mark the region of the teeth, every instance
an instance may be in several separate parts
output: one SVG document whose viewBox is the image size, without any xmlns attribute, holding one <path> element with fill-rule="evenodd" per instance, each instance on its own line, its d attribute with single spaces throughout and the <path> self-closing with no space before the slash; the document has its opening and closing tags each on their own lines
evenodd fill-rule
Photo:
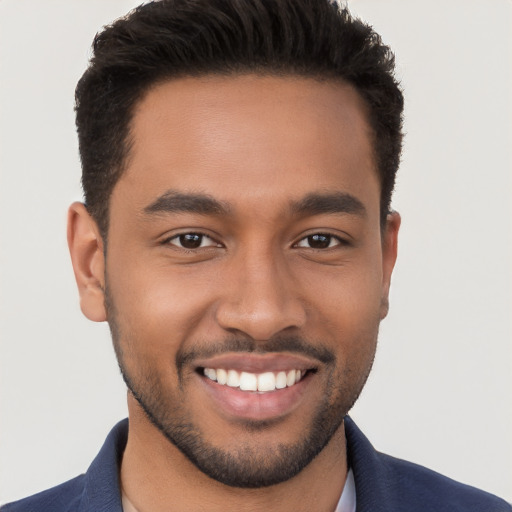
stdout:
<svg viewBox="0 0 512 512">
<path fill-rule="evenodd" d="M 224 385 L 227 383 L 227 373 L 225 370 L 221 369 L 218 370 L 210 369 L 211 371 L 216 373 L 216 379 L 218 383 Z M 213 378 L 211 376 L 207 375 L 209 378 Z M 215 379 L 211 379 L 214 380 L 216 380 Z"/>
<path fill-rule="evenodd" d="M 258 391 L 272 391 L 276 389 L 276 379 L 275 375 L 271 372 L 267 372 L 259 375 L 257 379 L 257 387 Z"/>
<path fill-rule="evenodd" d="M 258 377 L 254 374 L 248 373 L 243 371 L 240 375 L 240 384 L 239 386 L 241 390 L 254 391 L 258 390 Z"/>
<path fill-rule="evenodd" d="M 227 373 L 227 385 L 231 387 L 239 387 L 240 385 L 240 377 L 237 371 L 233 370 L 228 370 Z"/>
<path fill-rule="evenodd" d="M 205 368 L 204 372 L 206 376 L 212 380 L 217 380 L 217 372 L 213 369 L 209 368 Z"/>
<path fill-rule="evenodd" d="M 286 372 L 282 371 L 277 374 L 276 379 L 276 389 L 282 389 L 286 387 L 287 383 L 287 377 Z"/>
<path fill-rule="evenodd" d="M 215 381 L 219 384 L 237 388 L 244 391 L 252 391 L 267 392 L 292 386 L 299 382 L 305 373 L 300 370 L 293 369 L 287 372 L 283 371 L 277 372 L 266 372 L 261 374 L 257 374 L 246 372 L 239 372 L 235 370 L 204 368 L 203 374 L 211 380 Z"/>
</svg>

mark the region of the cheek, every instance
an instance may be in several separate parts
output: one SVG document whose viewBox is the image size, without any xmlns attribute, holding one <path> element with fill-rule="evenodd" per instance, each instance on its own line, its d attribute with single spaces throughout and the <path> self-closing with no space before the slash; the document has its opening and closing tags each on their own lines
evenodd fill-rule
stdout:
<svg viewBox="0 0 512 512">
<path fill-rule="evenodd" d="M 343 266 L 323 270 L 322 275 L 308 276 L 306 288 L 311 302 L 311 310 L 319 312 L 325 316 L 324 321 L 335 324 L 342 331 L 349 331 L 364 330 L 364 326 L 369 322 L 373 324 L 379 317 L 380 311 L 382 288 L 382 274 L 380 266 L 377 262 L 371 265 L 364 262 L 355 261 Z"/>
<path fill-rule="evenodd" d="M 363 270 L 357 275 L 353 275 L 343 282 L 337 302 L 334 298 L 333 303 L 337 306 L 337 310 L 342 317 L 344 322 L 349 329 L 359 330 L 364 333 L 366 324 L 371 325 L 379 322 L 380 318 L 381 291 L 380 280 L 369 272 Z"/>
<path fill-rule="evenodd" d="M 115 308 L 115 319 L 120 331 L 120 343 L 127 359 L 131 356 L 151 360 L 158 364 L 171 362 L 174 367 L 174 356 L 187 340 L 197 338 L 202 324 L 207 316 L 210 301 L 205 282 L 200 278 L 190 280 L 190 272 L 174 272 L 166 265 L 161 266 L 127 263 L 117 267 L 123 271 L 112 268 L 107 269 L 109 291 Z"/>
<path fill-rule="evenodd" d="M 380 321 L 381 305 L 381 274 L 378 267 L 363 265 L 357 269 L 355 264 L 349 271 L 345 268 L 332 269 L 331 274 L 324 279 L 311 280 L 311 301 L 309 309 L 312 320 L 311 324 L 320 330 L 314 333 L 321 339 L 328 340 L 338 357 L 339 364 L 351 371 L 364 374 L 373 360 L 375 352 Z"/>
</svg>

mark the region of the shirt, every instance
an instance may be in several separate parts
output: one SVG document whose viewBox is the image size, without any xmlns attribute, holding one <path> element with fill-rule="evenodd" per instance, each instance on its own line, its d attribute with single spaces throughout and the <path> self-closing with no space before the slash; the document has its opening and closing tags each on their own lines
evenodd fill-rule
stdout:
<svg viewBox="0 0 512 512">
<path fill-rule="evenodd" d="M 347 442 L 347 460 L 353 474 L 357 501 L 356 512 L 512 512 L 512 505 L 490 494 L 455 481 L 421 466 L 383 454 L 375 450 L 369 441 L 348 416 L 344 419 Z M 128 420 L 124 420 L 114 427 L 87 472 L 53 488 L 21 500 L 0 507 L 0 512 L 123 512 L 119 476 L 119 470 L 128 434 Z M 483 428 L 481 436 L 486 436 Z"/>
</svg>

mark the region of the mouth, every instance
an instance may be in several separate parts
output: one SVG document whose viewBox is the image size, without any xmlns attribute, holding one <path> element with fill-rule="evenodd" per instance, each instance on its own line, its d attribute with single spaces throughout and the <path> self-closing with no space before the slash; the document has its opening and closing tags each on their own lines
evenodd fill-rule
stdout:
<svg viewBox="0 0 512 512">
<path fill-rule="evenodd" d="M 240 420 L 263 421 L 285 417 L 305 402 L 314 402 L 313 396 L 318 392 L 314 376 L 318 371 L 318 362 L 303 357 L 279 354 L 256 355 L 252 354 L 231 354 L 199 362 L 196 368 L 196 374 L 216 413 L 232 420 Z"/>
</svg>

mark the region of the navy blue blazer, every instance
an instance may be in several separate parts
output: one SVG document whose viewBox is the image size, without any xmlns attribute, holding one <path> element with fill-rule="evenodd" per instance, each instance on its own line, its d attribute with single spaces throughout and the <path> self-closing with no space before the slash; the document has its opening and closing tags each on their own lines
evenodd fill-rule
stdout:
<svg viewBox="0 0 512 512">
<path fill-rule="evenodd" d="M 345 422 L 349 463 L 353 470 L 356 490 L 357 512 L 512 512 L 512 506 L 492 495 L 472 487 L 459 483 L 423 467 L 377 452 L 351 419 L 347 417 Z M 2 506 L 0 512 L 122 512 L 119 479 L 119 467 L 127 439 L 129 421 L 123 420 L 115 426 L 108 436 L 101 450 L 86 473 L 60 485 L 27 498 Z"/>
</svg>

